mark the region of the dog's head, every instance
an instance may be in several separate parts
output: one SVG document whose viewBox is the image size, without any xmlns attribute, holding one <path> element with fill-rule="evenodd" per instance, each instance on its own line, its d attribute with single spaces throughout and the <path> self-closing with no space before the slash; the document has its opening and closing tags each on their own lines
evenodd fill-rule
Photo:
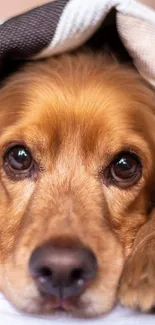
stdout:
<svg viewBox="0 0 155 325">
<path fill-rule="evenodd" d="M 153 108 L 154 102 L 152 91 L 148 89 L 134 71 L 120 66 L 101 57 L 96 58 L 91 55 L 80 54 L 67 56 L 27 65 L 23 71 L 15 74 L 5 84 L 0 93 L 0 253 L 0 288 L 14 305 L 27 312 L 51 312 L 60 307 L 79 315 L 94 316 L 110 310 L 116 299 L 118 284 L 125 258 L 130 252 L 135 235 L 140 227 L 148 218 L 152 205 L 154 175 L 155 145 Z"/>
</svg>

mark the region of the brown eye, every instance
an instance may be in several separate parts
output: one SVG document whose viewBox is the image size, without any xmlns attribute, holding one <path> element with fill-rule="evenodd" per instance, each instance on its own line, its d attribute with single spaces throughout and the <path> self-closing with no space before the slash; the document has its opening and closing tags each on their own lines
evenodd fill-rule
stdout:
<svg viewBox="0 0 155 325">
<path fill-rule="evenodd" d="M 142 165 L 139 159 L 135 154 L 127 152 L 122 152 L 114 159 L 110 166 L 109 171 L 109 176 L 113 182 L 117 185 L 121 187 L 126 187 L 134 185 L 140 178 L 141 176 Z"/>
<path fill-rule="evenodd" d="M 29 151 L 25 146 L 19 145 L 15 145 L 17 146 L 12 147 L 8 150 L 4 156 L 4 167 L 7 174 L 11 173 L 15 175 L 15 176 L 22 175 L 28 176 L 28 172 L 32 169 L 33 165 L 33 159 L 30 152 Z"/>
</svg>

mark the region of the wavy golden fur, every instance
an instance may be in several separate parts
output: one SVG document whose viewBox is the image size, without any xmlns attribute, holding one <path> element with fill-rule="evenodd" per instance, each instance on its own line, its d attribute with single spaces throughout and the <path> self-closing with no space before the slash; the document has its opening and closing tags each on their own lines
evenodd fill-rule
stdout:
<svg viewBox="0 0 155 325">
<path fill-rule="evenodd" d="M 48 59 L 41 62 L 29 63 L 20 71 L 9 77 L 0 91 L 0 235 L 0 289 L 16 307 L 27 312 L 44 313 L 54 310 L 55 302 L 54 298 L 45 302 L 43 297 L 39 295 L 37 288 L 28 270 L 28 261 L 33 250 L 44 242 L 57 238 L 69 241 L 75 238 L 93 251 L 98 261 L 98 270 L 96 278 L 80 297 L 68 302 L 67 310 L 79 315 L 91 317 L 109 311 L 115 303 L 117 298 L 120 278 L 126 258 L 131 254 L 134 240 L 138 231 L 148 220 L 153 207 L 153 192 L 155 177 L 155 124 L 154 111 L 155 105 L 154 94 L 133 69 L 125 66 L 121 66 L 112 60 L 101 55 L 78 53 Z M 142 175 L 136 184 L 127 188 L 122 188 L 107 182 L 105 170 L 118 153 L 127 151 L 133 152 L 140 157 L 142 168 Z M 8 176 L 4 167 L 4 155 L 8 147 L 18 143 L 26 145 L 39 167 L 32 176 L 21 179 L 13 179 Z M 124 273 L 121 296 L 122 303 L 132 305 L 129 297 L 130 293 Z M 146 301 L 138 304 L 145 310 Z"/>
</svg>

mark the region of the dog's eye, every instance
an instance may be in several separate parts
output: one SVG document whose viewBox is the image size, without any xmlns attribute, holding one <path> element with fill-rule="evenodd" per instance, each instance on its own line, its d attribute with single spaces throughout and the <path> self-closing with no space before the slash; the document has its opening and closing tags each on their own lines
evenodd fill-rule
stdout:
<svg viewBox="0 0 155 325">
<path fill-rule="evenodd" d="M 135 154 L 128 152 L 122 152 L 114 159 L 110 165 L 109 170 L 109 176 L 113 182 L 117 185 L 121 187 L 126 187 L 134 185 L 140 178 L 141 176 L 142 165 L 139 159 Z"/>
<path fill-rule="evenodd" d="M 24 173 L 25 174 L 32 168 L 33 164 L 33 160 L 31 154 L 27 148 L 21 145 L 17 145 L 13 147 L 12 147 L 5 153 L 4 158 L 4 166 L 5 170 L 9 175 L 9 172 L 13 172 L 15 175 Z"/>
</svg>

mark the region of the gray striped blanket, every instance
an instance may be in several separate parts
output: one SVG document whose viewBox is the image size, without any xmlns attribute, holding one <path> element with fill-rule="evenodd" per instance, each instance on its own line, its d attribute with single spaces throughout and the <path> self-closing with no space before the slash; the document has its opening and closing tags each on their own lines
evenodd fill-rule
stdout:
<svg viewBox="0 0 155 325">
<path fill-rule="evenodd" d="M 42 58 L 57 54 L 77 48 L 88 41 L 100 28 L 113 7 L 116 13 L 116 28 L 122 43 L 132 59 L 136 67 L 144 78 L 155 87 L 155 10 L 141 4 L 135 0 L 55 0 L 12 18 L 6 21 L 0 22 L 0 72 L 9 67 L 12 62 L 18 62 L 18 60 L 35 59 Z M 104 39 L 104 28 L 103 35 L 100 31 L 100 44 Z M 109 38 L 113 36 L 109 33 Z"/>
</svg>

